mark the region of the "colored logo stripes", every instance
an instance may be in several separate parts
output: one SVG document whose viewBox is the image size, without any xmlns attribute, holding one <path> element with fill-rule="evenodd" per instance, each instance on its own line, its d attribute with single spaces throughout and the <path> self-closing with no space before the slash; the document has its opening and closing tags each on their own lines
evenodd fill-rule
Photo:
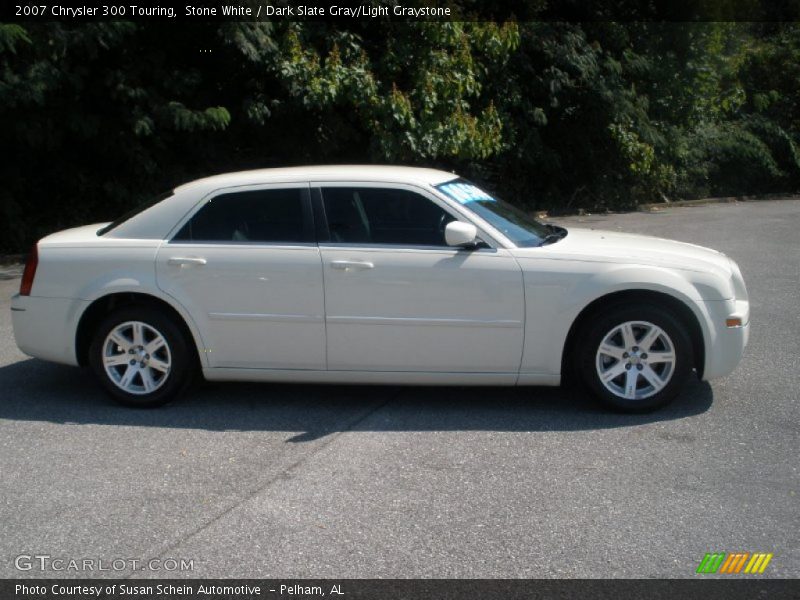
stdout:
<svg viewBox="0 0 800 600">
<path fill-rule="evenodd" d="M 704 557 L 697 569 L 695 573 L 706 574 L 712 574 L 716 573 L 723 574 L 760 574 L 764 572 L 767 566 L 773 557 L 773 553 L 750 553 L 746 552 L 738 553 L 728 553 L 721 552 L 717 553 L 707 553 Z"/>
</svg>

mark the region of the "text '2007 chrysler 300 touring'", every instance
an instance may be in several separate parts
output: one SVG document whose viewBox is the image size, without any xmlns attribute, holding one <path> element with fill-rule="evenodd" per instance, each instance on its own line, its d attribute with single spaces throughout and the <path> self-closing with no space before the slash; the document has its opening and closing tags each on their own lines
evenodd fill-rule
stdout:
<svg viewBox="0 0 800 600">
<path fill-rule="evenodd" d="M 27 261 L 19 294 L 12 299 L 14 333 L 20 350 L 34 357 L 72 365 L 89 365 L 112 396 L 129 405 L 157 406 L 176 396 L 198 371 L 208 380 L 477 385 L 558 385 L 567 373 L 577 375 L 599 399 L 617 410 L 651 410 L 673 400 L 693 369 L 703 380 L 727 375 L 739 364 L 748 336 L 750 303 L 737 263 L 716 251 L 690 244 L 636 235 L 544 225 L 468 181 L 440 170 L 373 166 L 334 166 L 259 170 L 215 176 L 188 183 L 112 223 L 88 225 L 55 233 L 39 241 Z"/>
</svg>

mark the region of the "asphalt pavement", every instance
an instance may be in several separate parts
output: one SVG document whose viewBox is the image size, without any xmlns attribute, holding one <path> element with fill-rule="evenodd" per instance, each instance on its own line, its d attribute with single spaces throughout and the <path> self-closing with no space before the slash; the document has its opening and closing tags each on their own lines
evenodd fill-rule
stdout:
<svg viewBox="0 0 800 600">
<path fill-rule="evenodd" d="M 752 338 L 741 366 L 731 375 L 708 384 L 692 381 L 674 405 L 654 414 L 631 416 L 606 413 L 584 394 L 549 388 L 428 388 L 238 384 L 205 384 L 172 405 L 152 411 L 118 407 L 99 389 L 88 372 L 27 358 L 14 346 L 8 301 L 19 285 L 19 268 L 0 266 L 0 577 L 185 577 L 366 578 L 692 577 L 705 552 L 769 552 L 775 554 L 763 577 L 800 577 L 800 488 L 798 484 L 800 348 L 800 200 L 785 200 L 675 208 L 657 212 L 554 219 L 560 224 L 645 233 L 709 246 L 726 252 L 740 264 L 751 295 Z M 124 568 L 98 571 L 99 561 L 191 560 L 192 570 Z M 94 560 L 95 570 L 71 570 L 68 560 Z"/>
</svg>

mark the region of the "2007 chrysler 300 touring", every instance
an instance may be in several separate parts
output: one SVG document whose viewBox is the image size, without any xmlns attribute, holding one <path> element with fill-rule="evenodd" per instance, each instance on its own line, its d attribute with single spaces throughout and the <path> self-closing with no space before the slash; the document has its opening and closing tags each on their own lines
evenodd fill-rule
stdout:
<svg viewBox="0 0 800 600">
<path fill-rule="evenodd" d="M 749 307 L 745 285 L 738 266 L 722 253 L 690 244 L 627 234 L 543 225 L 469 182 L 443 171 L 402 167 L 334 166 L 260 170 L 216 176 L 189 183 L 115 222 L 78 227 L 50 235 L 37 243 L 24 270 L 20 292 L 11 300 L 16 344 L 30 356 L 73 365 L 90 365 L 106 389 L 123 403 L 147 407 L 162 404 L 180 392 L 198 369 L 208 380 L 242 380 L 413 384 L 558 385 L 566 373 L 578 375 L 598 397 L 617 410 L 650 410 L 673 399 L 694 368 L 703 380 L 729 374 L 739 362 L 748 337 Z"/>
</svg>

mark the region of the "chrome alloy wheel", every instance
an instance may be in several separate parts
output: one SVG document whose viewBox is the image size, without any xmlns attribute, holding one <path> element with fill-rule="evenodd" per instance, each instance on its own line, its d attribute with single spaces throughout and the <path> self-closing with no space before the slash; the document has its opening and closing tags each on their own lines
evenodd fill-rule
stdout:
<svg viewBox="0 0 800 600">
<path fill-rule="evenodd" d="M 120 324 L 110 331 L 103 344 L 103 354 L 102 358 L 105 371 L 111 381 L 119 388 L 128 393 L 139 395 L 148 394 L 160 388 L 168 378 L 172 362 L 170 350 L 165 337 L 153 327 L 140 321 L 129 321 Z"/>
<path fill-rule="evenodd" d="M 663 389 L 669 382 L 675 370 L 676 356 L 673 342 L 663 329 L 651 323 L 643 321 L 628 321 L 616 326 L 605 335 L 596 353 L 596 370 L 601 382 L 610 392 L 619 397 L 632 400 L 641 400 L 651 397 Z"/>
</svg>

